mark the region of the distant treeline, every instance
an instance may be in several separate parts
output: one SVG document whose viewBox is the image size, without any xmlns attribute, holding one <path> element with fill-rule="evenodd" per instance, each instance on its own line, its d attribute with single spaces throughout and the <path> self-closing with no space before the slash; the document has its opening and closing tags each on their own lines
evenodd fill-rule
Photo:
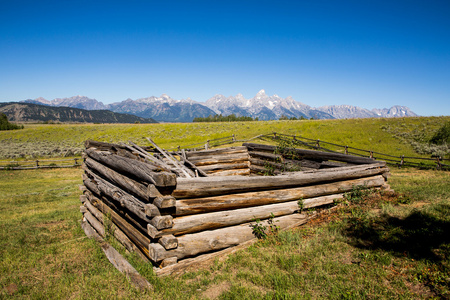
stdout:
<svg viewBox="0 0 450 300">
<path fill-rule="evenodd" d="M 215 116 L 210 115 L 207 117 L 197 117 L 193 119 L 193 122 L 227 122 L 248 121 L 258 121 L 258 117 L 254 118 L 246 116 L 239 116 L 239 117 L 234 114 L 233 114 L 226 116 L 222 116 L 222 114 L 218 115 L 213 115 Z"/>
<path fill-rule="evenodd" d="M 283 114 L 283 115 L 280 116 L 279 120 L 309 120 L 303 116 L 298 117 L 300 118 L 294 117 L 289 117 Z M 311 120 L 315 119 L 311 117 L 310 120 Z"/>
<path fill-rule="evenodd" d="M 6 114 L 2 113 L 0 113 L 0 130 L 10 130 L 19 129 L 23 129 L 24 127 L 23 125 L 19 125 L 13 124 L 9 122 L 7 117 Z"/>
</svg>

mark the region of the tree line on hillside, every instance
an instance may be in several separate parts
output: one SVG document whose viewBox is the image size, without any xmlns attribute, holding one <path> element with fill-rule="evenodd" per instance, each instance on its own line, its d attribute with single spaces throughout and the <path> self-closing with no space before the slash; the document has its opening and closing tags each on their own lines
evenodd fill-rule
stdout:
<svg viewBox="0 0 450 300">
<path fill-rule="evenodd" d="M 9 122 L 7 117 L 6 114 L 2 113 L 0 113 L 0 130 L 10 130 L 19 129 L 23 129 L 24 127 L 23 125 L 19 125 L 13 124 Z"/>
<path fill-rule="evenodd" d="M 217 115 L 210 115 L 207 117 L 197 117 L 193 119 L 193 122 L 228 122 L 249 121 L 258 121 L 258 117 L 254 118 L 246 116 L 237 116 L 233 114 L 226 116 L 221 115 L 223 114 Z"/>
</svg>

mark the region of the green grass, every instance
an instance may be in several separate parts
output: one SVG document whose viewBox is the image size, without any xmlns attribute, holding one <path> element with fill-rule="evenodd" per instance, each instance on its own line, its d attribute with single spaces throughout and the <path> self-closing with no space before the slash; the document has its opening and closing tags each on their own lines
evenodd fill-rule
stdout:
<svg viewBox="0 0 450 300">
<path fill-rule="evenodd" d="M 372 298 L 393 298 L 412 299 L 432 297 L 449 297 L 450 259 L 450 239 L 448 233 L 450 229 L 450 173 L 410 169 L 394 170 L 389 184 L 401 194 L 373 194 L 364 196 L 355 203 L 349 201 L 333 214 L 325 214 L 322 219 L 304 227 L 270 236 L 247 249 L 232 255 L 227 259 L 176 278 L 155 278 L 150 266 L 120 249 L 140 272 L 153 284 L 155 291 L 143 293 L 136 290 L 107 260 L 97 244 L 86 238 L 80 227 L 80 215 L 77 185 L 81 183 L 81 169 L 54 169 L 56 170 L 2 171 L 0 177 L 0 298 L 95 298 L 132 298 L 151 297 L 159 299 L 249 299 Z"/>
<path fill-rule="evenodd" d="M 206 140 L 230 136 L 234 133 L 238 139 L 247 139 L 262 134 L 274 132 L 303 136 L 309 138 L 321 140 L 394 155 L 414 156 L 418 153 L 412 145 L 418 141 L 424 142 L 432 136 L 450 117 L 419 117 L 415 118 L 377 119 L 319 120 L 285 121 L 233 122 L 223 123 L 181 123 L 157 124 L 27 124 L 23 130 L 15 131 L 0 131 L 0 158 L 29 158 L 47 156 L 62 156 L 68 153 L 78 155 L 82 152 L 83 142 L 87 139 L 116 143 L 131 140 L 139 144 L 147 145 L 146 137 L 150 137 L 163 148 L 168 148 L 206 142 Z M 421 138 L 415 138 L 418 134 Z"/>
</svg>

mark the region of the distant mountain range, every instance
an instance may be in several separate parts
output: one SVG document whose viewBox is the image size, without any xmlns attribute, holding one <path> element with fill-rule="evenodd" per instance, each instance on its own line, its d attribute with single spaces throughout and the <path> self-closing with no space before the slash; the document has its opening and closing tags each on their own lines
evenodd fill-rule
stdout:
<svg viewBox="0 0 450 300">
<path fill-rule="evenodd" d="M 238 116 L 248 116 L 262 120 L 271 120 L 278 119 L 282 116 L 299 118 L 330 119 L 355 118 L 401 117 L 418 116 L 406 106 L 394 106 L 390 108 L 376 109 L 369 110 L 355 106 L 343 105 L 324 106 L 315 108 L 295 100 L 290 96 L 284 99 L 276 95 L 270 96 L 266 95 L 265 91 L 261 90 L 253 98 L 247 99 L 241 94 L 234 96 L 226 97 L 222 95 L 216 95 L 203 103 L 194 101 L 190 99 L 176 100 L 164 94 L 159 97 L 154 96 L 135 100 L 130 99 L 106 105 L 96 100 L 83 96 L 76 96 L 69 98 L 58 98 L 50 101 L 43 98 L 31 99 L 21 102 L 38 104 L 57 107 L 64 106 L 90 110 L 110 110 L 114 112 L 131 114 L 145 118 L 152 118 L 157 121 L 164 122 L 190 122 L 196 117 L 206 117 L 210 115 L 219 114 L 225 115 L 234 114 Z"/>
<path fill-rule="evenodd" d="M 88 110 L 70 107 L 54 107 L 47 105 L 43 105 L 31 103 L 23 103 L 11 102 L 9 103 L 0 103 L 0 113 L 5 113 L 7 116 L 9 121 L 18 122 L 69 122 L 92 123 L 158 123 L 154 120 L 149 118 L 144 118 L 129 114 L 116 113 L 108 110 Z"/>
</svg>

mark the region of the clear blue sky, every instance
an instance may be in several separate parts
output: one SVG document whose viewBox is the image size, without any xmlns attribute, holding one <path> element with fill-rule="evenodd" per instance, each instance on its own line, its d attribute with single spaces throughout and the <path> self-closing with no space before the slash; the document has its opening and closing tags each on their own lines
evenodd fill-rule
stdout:
<svg viewBox="0 0 450 300">
<path fill-rule="evenodd" d="M 218 93 L 228 96 L 240 93 L 250 99 L 262 88 L 269 94 L 277 94 L 282 97 L 292 96 L 297 100 L 312 106 L 339 104 L 357 105 L 368 109 L 404 105 L 421 115 L 450 115 L 450 0 L 413 1 L 346 1 L 283 1 L 194 1 L 98 1 L 92 0 L 41 1 L 0 0 L 0 101 L 17 101 L 42 97 L 50 99 L 82 95 L 107 103 L 158 95 L 165 93 L 176 99 L 191 98 L 197 101 L 204 101 Z"/>
</svg>

